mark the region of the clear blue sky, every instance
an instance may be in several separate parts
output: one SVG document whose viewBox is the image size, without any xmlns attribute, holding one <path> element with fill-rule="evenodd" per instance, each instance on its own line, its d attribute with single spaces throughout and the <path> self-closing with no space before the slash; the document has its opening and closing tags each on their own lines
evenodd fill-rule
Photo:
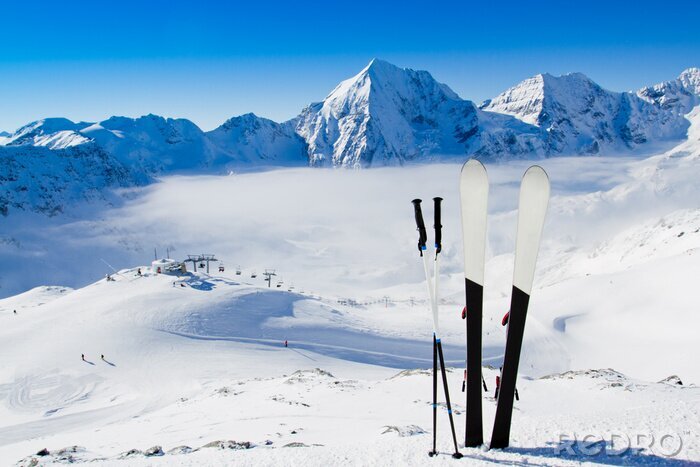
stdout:
<svg viewBox="0 0 700 467">
<path fill-rule="evenodd" d="M 479 102 L 532 75 L 544 71 L 556 74 L 579 70 L 610 90 L 628 90 L 676 77 L 685 67 L 700 66 L 699 1 L 650 2 L 618 1 L 472 1 L 437 2 L 405 0 L 393 3 L 361 0 L 272 2 L 251 0 L 240 2 L 117 1 L 94 0 L 57 2 L 5 2 L 0 5 L 3 19 L 0 34 L 0 130 L 12 130 L 29 121 L 51 116 L 64 116 L 74 120 L 95 121 L 114 115 L 137 116 L 148 113 L 189 118 L 208 131 L 231 116 L 251 112 L 280 121 L 293 117 L 308 103 L 322 99 L 339 81 L 355 74 L 376 56 L 400 66 L 427 70 L 464 97 Z"/>
</svg>

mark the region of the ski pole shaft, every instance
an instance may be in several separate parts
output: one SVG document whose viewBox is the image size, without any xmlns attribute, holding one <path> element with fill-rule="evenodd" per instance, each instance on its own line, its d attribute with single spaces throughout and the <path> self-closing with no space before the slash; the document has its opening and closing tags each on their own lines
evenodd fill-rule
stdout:
<svg viewBox="0 0 700 467">
<path fill-rule="evenodd" d="M 434 333 L 439 340 L 438 318 L 437 316 L 435 295 L 434 288 L 434 281 L 431 279 L 429 271 L 428 259 L 427 255 L 423 255 L 422 257 L 425 276 L 426 278 L 426 284 L 428 291 L 428 295 L 433 321 L 433 335 Z"/>
<path fill-rule="evenodd" d="M 433 401 L 432 408 L 433 406 L 433 444 L 432 451 L 429 452 L 429 456 L 433 456 L 437 454 L 436 448 L 437 424 L 437 381 L 438 361 L 438 357 L 436 336 L 433 335 Z"/>
<path fill-rule="evenodd" d="M 463 456 L 459 451 L 454 424 L 454 422 L 449 394 L 448 382 L 447 380 L 442 347 L 440 340 L 437 340 L 437 346 L 440 363 L 445 398 L 451 430 L 455 451 L 453 455 L 454 458 L 460 458 Z"/>
</svg>

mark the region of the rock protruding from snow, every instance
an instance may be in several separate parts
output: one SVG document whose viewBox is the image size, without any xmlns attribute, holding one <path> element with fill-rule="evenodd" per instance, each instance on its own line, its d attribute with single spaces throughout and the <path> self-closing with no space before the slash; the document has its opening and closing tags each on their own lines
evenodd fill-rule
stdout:
<svg viewBox="0 0 700 467">
<path fill-rule="evenodd" d="M 241 116 L 231 118 L 214 130 L 206 133 L 210 141 L 233 161 L 240 163 L 261 164 L 290 166 L 308 165 L 308 159 L 306 142 L 296 133 L 292 122 L 278 123 L 249 113 Z"/>
<path fill-rule="evenodd" d="M 664 380 L 659 381 L 659 383 L 672 385 L 677 386 L 681 386 L 684 384 L 683 383 L 679 376 L 675 375 L 672 375 L 668 377 L 663 379 Z"/>
<path fill-rule="evenodd" d="M 700 68 L 689 68 L 683 71 L 677 79 L 642 88 L 637 92 L 638 96 L 665 109 L 681 114 L 685 114 L 689 112 L 696 106 L 700 104 Z"/>
<path fill-rule="evenodd" d="M 634 149 L 647 142 L 678 141 L 685 137 L 688 126 L 687 121 L 678 114 L 630 93 L 625 92 L 619 93 L 606 90 L 581 73 L 573 73 L 557 77 L 545 73 L 529 78 L 480 106 L 483 110 L 509 115 L 543 130 L 542 137 L 547 155 L 560 155 L 593 154 Z"/>
</svg>

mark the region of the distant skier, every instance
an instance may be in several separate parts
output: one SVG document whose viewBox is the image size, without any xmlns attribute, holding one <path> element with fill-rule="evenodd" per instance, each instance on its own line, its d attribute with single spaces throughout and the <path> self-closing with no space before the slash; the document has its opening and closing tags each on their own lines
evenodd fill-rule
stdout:
<svg viewBox="0 0 700 467">
<path fill-rule="evenodd" d="M 13 310 L 13 312 L 16 316 L 17 313 L 17 310 L 15 310 L 17 309 Z"/>
<path fill-rule="evenodd" d="M 103 354 L 101 354 L 101 360 L 103 360 L 104 362 L 105 358 Z"/>
<path fill-rule="evenodd" d="M 285 348 L 289 347 L 288 346 L 288 341 L 286 340 L 285 339 L 284 344 Z"/>
<path fill-rule="evenodd" d="M 81 354 L 81 357 L 82 361 L 85 361 L 85 355 L 83 354 Z"/>
<path fill-rule="evenodd" d="M 142 276 L 142 273 L 141 268 L 138 268 L 137 272 L 137 276 Z"/>
</svg>

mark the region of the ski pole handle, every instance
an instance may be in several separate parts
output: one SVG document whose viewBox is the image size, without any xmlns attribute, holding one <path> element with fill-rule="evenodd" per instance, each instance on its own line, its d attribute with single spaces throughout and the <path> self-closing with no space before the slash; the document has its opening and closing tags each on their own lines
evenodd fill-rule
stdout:
<svg viewBox="0 0 700 467">
<path fill-rule="evenodd" d="M 414 210 L 417 229 L 419 233 L 418 248 L 422 257 L 423 251 L 426 250 L 427 234 L 426 229 L 423 218 L 421 206 L 422 199 L 413 199 L 412 202 L 414 206 Z"/>
<path fill-rule="evenodd" d="M 442 229 L 441 220 L 441 203 L 444 198 L 438 197 L 433 198 L 434 204 L 434 220 L 435 238 L 435 242 L 436 254 L 439 254 L 441 251 L 441 239 L 442 235 L 441 233 Z"/>
</svg>

